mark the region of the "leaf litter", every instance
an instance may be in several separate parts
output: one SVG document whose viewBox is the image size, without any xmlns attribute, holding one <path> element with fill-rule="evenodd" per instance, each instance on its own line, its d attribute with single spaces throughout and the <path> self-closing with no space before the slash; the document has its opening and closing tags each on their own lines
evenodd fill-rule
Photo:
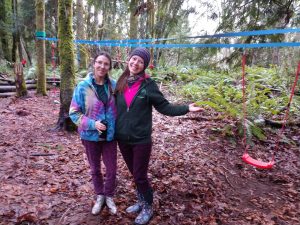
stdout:
<svg viewBox="0 0 300 225">
<path fill-rule="evenodd" d="M 300 130 L 288 127 L 284 135 L 292 137 L 296 144 L 282 143 L 276 155 L 276 164 L 272 170 L 259 170 L 243 163 L 240 158 L 243 153 L 241 140 L 228 138 L 214 130 L 235 122 L 227 120 L 215 120 L 216 114 L 208 110 L 197 114 L 190 114 L 174 118 L 161 115 L 155 111 L 153 118 L 153 150 L 149 170 L 149 176 L 154 189 L 154 216 L 149 224 L 207 224 L 211 225 L 228 224 L 300 224 L 300 197 L 299 144 Z M 112 224 L 132 224 L 136 215 L 128 215 L 124 210 L 135 201 L 135 196 L 133 180 L 126 167 L 119 152 L 118 155 L 118 180 L 115 198 L 118 209 L 118 215 L 110 215 L 108 209 L 104 208 L 99 216 L 94 216 L 90 213 L 94 197 L 88 165 L 78 133 L 52 132 L 48 129 L 53 127 L 58 117 L 59 105 L 55 103 L 59 96 L 51 94 L 45 97 L 32 95 L 25 99 L 8 98 L 1 99 L 0 122 L 1 126 L 0 147 L 1 155 L 0 166 L 0 224 Z M 256 156 L 267 157 L 271 152 L 276 140 L 275 134 L 263 142 L 256 142 Z"/>
</svg>

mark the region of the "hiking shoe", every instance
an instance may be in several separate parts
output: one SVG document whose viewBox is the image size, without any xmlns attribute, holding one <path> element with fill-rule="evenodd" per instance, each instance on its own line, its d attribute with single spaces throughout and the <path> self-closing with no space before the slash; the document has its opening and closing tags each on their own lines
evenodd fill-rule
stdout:
<svg viewBox="0 0 300 225">
<path fill-rule="evenodd" d="M 93 215 L 97 215 L 100 211 L 105 201 L 105 196 L 101 195 L 98 195 L 96 201 L 96 203 L 94 205 L 92 209 L 92 213 Z"/>
<path fill-rule="evenodd" d="M 117 208 L 114 202 L 112 197 L 106 197 L 106 205 L 108 206 L 109 210 L 112 214 L 116 214 L 117 212 Z"/>
<path fill-rule="evenodd" d="M 133 205 L 128 207 L 126 210 L 127 213 L 136 213 L 141 211 L 142 209 L 142 203 L 140 202 L 138 202 Z"/>
<path fill-rule="evenodd" d="M 142 209 L 142 204 L 143 206 L 142 199 L 142 195 L 138 192 L 137 191 L 138 202 L 133 205 L 128 207 L 126 210 L 127 213 L 136 213 L 141 211 Z"/>
<path fill-rule="evenodd" d="M 136 216 L 135 223 L 136 225 L 140 225 L 147 224 L 149 222 L 153 215 L 153 212 L 152 205 L 148 204 L 147 202 L 143 202 L 142 209 L 142 210 L 137 217 Z"/>
</svg>

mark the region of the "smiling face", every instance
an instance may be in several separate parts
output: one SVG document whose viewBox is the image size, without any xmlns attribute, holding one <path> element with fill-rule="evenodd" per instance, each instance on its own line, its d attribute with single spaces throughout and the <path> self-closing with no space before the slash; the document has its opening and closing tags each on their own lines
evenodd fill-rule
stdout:
<svg viewBox="0 0 300 225">
<path fill-rule="evenodd" d="M 110 59 L 103 55 L 99 55 L 95 60 L 94 63 L 93 68 L 94 66 L 94 75 L 96 80 L 100 80 L 104 79 L 106 75 L 110 69 Z"/>
<path fill-rule="evenodd" d="M 141 56 L 133 55 L 130 59 L 128 63 L 128 67 L 131 74 L 136 75 L 143 71 L 144 69 L 144 62 L 143 58 L 139 57 Z"/>
</svg>

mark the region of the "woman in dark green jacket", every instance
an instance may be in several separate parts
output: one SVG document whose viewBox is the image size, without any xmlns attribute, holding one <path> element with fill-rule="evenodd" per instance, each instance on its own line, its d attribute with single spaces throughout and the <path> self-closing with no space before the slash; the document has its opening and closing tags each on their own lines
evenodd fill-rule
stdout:
<svg viewBox="0 0 300 225">
<path fill-rule="evenodd" d="M 129 56 L 129 61 L 127 67 L 117 82 L 116 91 L 117 112 L 116 131 L 116 136 L 120 150 L 128 168 L 134 178 L 135 183 L 137 187 L 138 202 L 125 210 L 130 213 L 135 212 L 140 212 L 135 221 L 136 224 L 146 224 L 151 218 L 153 214 L 152 206 L 153 200 L 153 191 L 149 183 L 147 174 L 152 145 L 151 137 L 152 127 L 152 105 L 159 112 L 165 115 L 174 116 L 184 115 L 189 112 L 194 112 L 202 110 L 194 104 L 186 105 L 173 105 L 168 102 L 160 91 L 156 83 L 144 72 L 150 61 L 150 54 L 148 50 L 144 48 L 135 48 Z"/>
</svg>

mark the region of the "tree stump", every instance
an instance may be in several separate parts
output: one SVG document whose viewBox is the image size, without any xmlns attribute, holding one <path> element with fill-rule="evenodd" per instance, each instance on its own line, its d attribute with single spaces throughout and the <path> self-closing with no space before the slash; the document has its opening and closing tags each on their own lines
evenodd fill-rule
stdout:
<svg viewBox="0 0 300 225">
<path fill-rule="evenodd" d="M 17 97 L 23 97 L 27 96 L 27 90 L 25 81 L 23 73 L 23 65 L 20 63 L 15 63 L 14 67 L 15 79 L 16 91 Z"/>
</svg>

